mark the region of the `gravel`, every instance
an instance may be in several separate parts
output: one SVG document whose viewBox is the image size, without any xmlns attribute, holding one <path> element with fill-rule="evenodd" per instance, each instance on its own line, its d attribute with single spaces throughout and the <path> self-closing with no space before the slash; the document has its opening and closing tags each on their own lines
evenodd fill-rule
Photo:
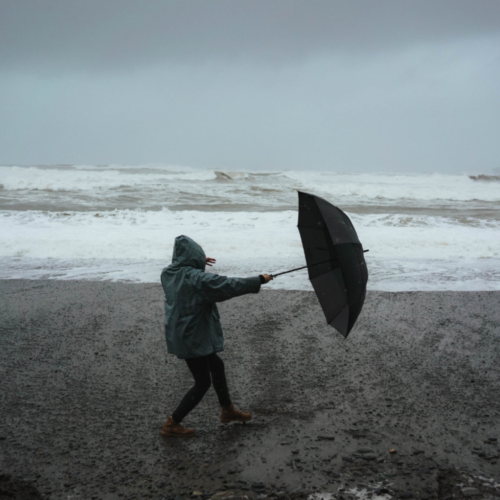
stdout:
<svg viewBox="0 0 500 500">
<path fill-rule="evenodd" d="M 256 497 L 302 498 L 312 493 L 343 498 L 379 494 L 389 498 L 462 498 L 499 497 L 498 445 L 500 406 L 500 313 L 498 292 L 369 292 L 363 312 L 347 341 L 326 324 L 313 292 L 269 291 L 228 301 L 220 306 L 226 341 L 223 357 L 232 398 L 237 407 L 253 413 L 253 420 L 247 424 L 221 425 L 216 397 L 212 390 L 184 422 L 197 430 L 197 437 L 185 440 L 159 437 L 160 426 L 192 383 L 186 364 L 167 354 L 162 327 L 163 299 L 160 285 L 99 282 L 0 280 L 0 415 L 0 471 L 8 485 L 29 485 L 44 498 L 65 499 L 191 498 L 209 499 L 220 492 L 220 498 Z"/>
</svg>

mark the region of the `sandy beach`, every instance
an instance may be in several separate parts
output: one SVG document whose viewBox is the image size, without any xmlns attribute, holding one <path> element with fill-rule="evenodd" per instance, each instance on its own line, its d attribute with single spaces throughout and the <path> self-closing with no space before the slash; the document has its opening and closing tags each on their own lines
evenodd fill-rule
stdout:
<svg viewBox="0 0 500 500">
<path fill-rule="evenodd" d="M 500 292 L 369 292 L 360 320 L 346 341 L 327 325 L 312 291 L 267 291 L 221 303 L 220 310 L 226 338 L 224 358 L 232 398 L 237 406 L 254 414 L 252 423 L 223 426 L 218 420 L 220 411 L 213 389 L 184 422 L 197 430 L 197 437 L 185 440 L 160 438 L 160 426 L 192 382 L 185 363 L 167 354 L 163 330 L 163 294 L 159 284 L 130 284 L 105 282 L 0 280 L 0 321 L 0 472 L 33 484 L 46 499 L 188 498 L 195 490 L 200 498 L 277 496 L 282 498 L 331 493 L 338 498 L 491 498 L 500 496 L 499 432 L 500 400 Z"/>
</svg>

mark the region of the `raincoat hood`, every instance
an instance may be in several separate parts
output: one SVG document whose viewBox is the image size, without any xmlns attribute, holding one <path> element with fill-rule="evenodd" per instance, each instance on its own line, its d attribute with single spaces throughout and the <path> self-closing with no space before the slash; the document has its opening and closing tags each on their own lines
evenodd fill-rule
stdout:
<svg viewBox="0 0 500 500">
<path fill-rule="evenodd" d="M 201 246 L 187 236 L 182 235 L 175 238 L 174 253 L 173 251 L 172 265 L 178 267 L 183 267 L 187 266 L 204 271 L 206 264 L 206 256 Z"/>
</svg>

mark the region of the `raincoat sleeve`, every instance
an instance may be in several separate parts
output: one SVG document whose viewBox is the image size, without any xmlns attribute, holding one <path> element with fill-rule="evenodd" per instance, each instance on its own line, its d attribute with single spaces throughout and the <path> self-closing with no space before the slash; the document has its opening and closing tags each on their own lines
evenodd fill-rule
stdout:
<svg viewBox="0 0 500 500">
<path fill-rule="evenodd" d="M 250 293 L 259 293 L 261 285 L 259 276 L 248 278 L 230 278 L 214 274 L 209 274 L 203 273 L 200 277 L 201 281 L 200 285 L 198 289 L 201 296 L 204 301 L 209 303 L 220 302 L 239 296 Z"/>
</svg>

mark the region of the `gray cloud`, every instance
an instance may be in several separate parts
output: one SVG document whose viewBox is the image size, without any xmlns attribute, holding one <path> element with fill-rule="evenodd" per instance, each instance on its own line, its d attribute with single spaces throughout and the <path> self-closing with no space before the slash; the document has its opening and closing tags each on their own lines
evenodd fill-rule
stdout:
<svg viewBox="0 0 500 500">
<path fill-rule="evenodd" d="M 84 0 L 0 0 L 0 164 L 61 163 L 145 163 L 154 162 L 229 169 L 329 169 L 340 171 L 388 171 L 487 172 L 500 166 L 500 2 L 496 0 L 302 0 L 184 0 L 178 1 Z"/>
<path fill-rule="evenodd" d="M 375 56 L 368 61 L 343 57 L 319 56 L 304 63 L 277 67 L 219 63 L 195 66 L 157 67 L 124 76 L 118 73 L 97 78 L 93 74 L 27 78 L 15 75 L 0 81 L 0 163 L 125 163 L 140 164 L 155 162 L 227 169 L 332 169 L 338 171 L 390 171 L 485 172 L 500 165 L 500 144 L 497 137 L 500 126 L 500 52 L 498 39 L 448 45 L 439 49 L 426 47 Z"/>
<path fill-rule="evenodd" d="M 355 0 L 140 0 L 21 0 L 0 0 L 0 67 L 33 71 L 54 72 L 130 69 L 169 62 L 194 63 L 209 59 L 246 60 L 257 62 L 286 62 L 332 52 L 372 53 L 379 50 L 398 49 L 412 44 L 444 42 L 498 33 L 500 29 L 500 2 L 496 0 Z"/>
</svg>

